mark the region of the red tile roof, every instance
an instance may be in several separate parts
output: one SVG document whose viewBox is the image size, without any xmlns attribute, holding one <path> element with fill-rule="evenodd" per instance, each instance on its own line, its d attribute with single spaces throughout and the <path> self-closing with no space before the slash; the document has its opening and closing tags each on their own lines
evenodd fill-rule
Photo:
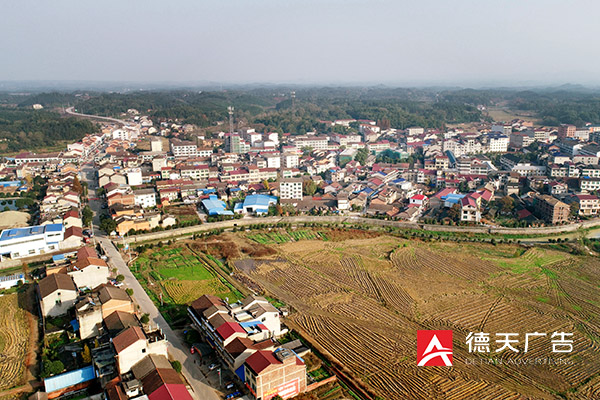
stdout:
<svg viewBox="0 0 600 400">
<path fill-rule="evenodd" d="M 187 390 L 185 385 L 181 384 L 165 384 L 155 391 L 148 396 L 149 400 L 192 400 L 192 398 Z"/>
<path fill-rule="evenodd" d="M 282 364 L 279 360 L 277 360 L 271 351 L 259 350 L 247 358 L 245 362 L 246 364 L 254 373 L 259 374 L 271 365 Z"/>
<path fill-rule="evenodd" d="M 227 322 L 219 326 L 216 330 L 217 334 L 224 340 L 225 340 L 231 336 L 236 333 L 245 333 L 245 330 L 238 324 L 240 323 L 231 322 Z"/>
</svg>

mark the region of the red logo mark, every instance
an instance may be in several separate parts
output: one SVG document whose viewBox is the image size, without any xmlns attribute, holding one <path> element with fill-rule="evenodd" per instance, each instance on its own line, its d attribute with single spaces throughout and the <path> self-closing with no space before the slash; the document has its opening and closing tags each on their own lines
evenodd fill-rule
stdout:
<svg viewBox="0 0 600 400">
<path fill-rule="evenodd" d="M 452 340 L 453 334 L 453 330 L 418 330 L 417 337 L 417 360 L 418 366 L 452 366 L 453 357 L 452 352 L 453 344 Z"/>
</svg>

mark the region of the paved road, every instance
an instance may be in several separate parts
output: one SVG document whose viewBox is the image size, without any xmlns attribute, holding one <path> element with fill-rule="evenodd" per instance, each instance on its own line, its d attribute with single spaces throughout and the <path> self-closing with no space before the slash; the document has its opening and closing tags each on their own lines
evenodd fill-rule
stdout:
<svg viewBox="0 0 600 400">
<path fill-rule="evenodd" d="M 194 358 L 190 356 L 189 347 L 170 327 L 140 284 L 131 272 L 119 252 L 110 240 L 100 230 L 98 226 L 99 221 L 98 216 L 101 209 L 100 201 L 90 201 L 90 206 L 96 213 L 94 220 L 96 239 L 100 244 L 109 258 L 110 266 L 118 269 L 118 274 L 122 274 L 125 278 L 124 283 L 126 287 L 133 289 L 133 297 L 143 313 L 149 314 L 150 321 L 161 328 L 169 343 L 169 351 L 172 357 L 182 363 L 182 372 L 192 387 L 197 400 L 219 400 L 220 398 L 214 389 L 208 385 L 206 380 L 199 368 L 194 362 Z M 93 165 L 86 164 L 82 171 L 82 179 L 88 182 L 89 191 L 95 190 Z"/>
<path fill-rule="evenodd" d="M 90 119 L 94 119 L 108 122 L 117 123 L 123 125 L 129 124 L 125 121 L 114 118 L 102 116 L 95 115 L 91 115 L 79 113 L 74 111 L 74 107 L 70 107 L 65 110 L 66 113 L 72 116 L 82 117 L 83 118 Z"/>
</svg>

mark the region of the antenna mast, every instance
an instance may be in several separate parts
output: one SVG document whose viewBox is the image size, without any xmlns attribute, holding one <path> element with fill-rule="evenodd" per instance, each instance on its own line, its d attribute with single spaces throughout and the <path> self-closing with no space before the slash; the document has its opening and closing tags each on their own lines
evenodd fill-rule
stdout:
<svg viewBox="0 0 600 400">
<path fill-rule="evenodd" d="M 234 107 L 232 106 L 228 106 L 229 122 L 229 133 L 232 134 L 233 132 L 233 117 Z"/>
</svg>

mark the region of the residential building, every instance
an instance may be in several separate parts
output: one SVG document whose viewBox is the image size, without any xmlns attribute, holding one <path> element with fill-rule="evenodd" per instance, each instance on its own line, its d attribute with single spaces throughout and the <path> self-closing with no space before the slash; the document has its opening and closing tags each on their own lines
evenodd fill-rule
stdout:
<svg viewBox="0 0 600 400">
<path fill-rule="evenodd" d="M 573 138 L 575 135 L 576 130 L 576 126 L 575 125 L 565 124 L 561 124 L 558 129 L 558 137 L 561 138 Z"/>
<path fill-rule="evenodd" d="M 282 348 L 275 351 L 267 351 L 261 350 L 257 351 L 248 357 L 244 363 L 245 369 L 245 384 L 249 389 L 254 399 L 268 399 L 277 395 L 285 399 L 293 397 L 306 390 L 306 367 L 303 361 L 292 351 L 287 349 Z"/>
<path fill-rule="evenodd" d="M 188 158 L 197 156 L 197 148 L 196 144 L 190 141 L 185 141 L 177 139 L 171 139 L 170 145 L 171 149 L 171 153 L 176 157 L 186 157 Z"/>
<path fill-rule="evenodd" d="M 74 306 L 77 299 L 78 292 L 71 276 L 63 274 L 52 274 L 39 281 L 37 286 L 41 312 L 44 317 L 52 317 L 66 314 L 68 310 Z"/>
<path fill-rule="evenodd" d="M 279 189 L 279 195 L 282 200 L 294 199 L 299 200 L 303 200 L 303 182 L 302 178 L 288 178 L 281 181 Z"/>
<path fill-rule="evenodd" d="M 143 208 L 150 208 L 156 206 L 156 191 L 152 188 L 147 189 L 143 189 L 137 190 L 133 192 L 134 198 L 134 204 Z"/>
<path fill-rule="evenodd" d="M 539 217 L 549 223 L 556 224 L 567 222 L 569 217 L 570 209 L 568 205 L 549 195 L 537 195 L 534 199 L 534 204 L 535 210 Z"/>
<path fill-rule="evenodd" d="M 593 216 L 598 215 L 600 208 L 600 197 L 593 195 L 585 195 L 581 194 L 575 196 L 577 202 L 579 206 L 579 215 L 586 216 Z"/>
<path fill-rule="evenodd" d="M 146 356 L 151 354 L 158 355 L 162 355 L 168 358 L 167 347 L 167 340 L 159 329 L 152 332 L 145 332 L 141 327 L 137 326 L 128 328 L 123 331 L 113 338 L 112 343 L 115 350 L 118 369 L 120 374 L 130 372 L 131 368 Z"/>
</svg>

